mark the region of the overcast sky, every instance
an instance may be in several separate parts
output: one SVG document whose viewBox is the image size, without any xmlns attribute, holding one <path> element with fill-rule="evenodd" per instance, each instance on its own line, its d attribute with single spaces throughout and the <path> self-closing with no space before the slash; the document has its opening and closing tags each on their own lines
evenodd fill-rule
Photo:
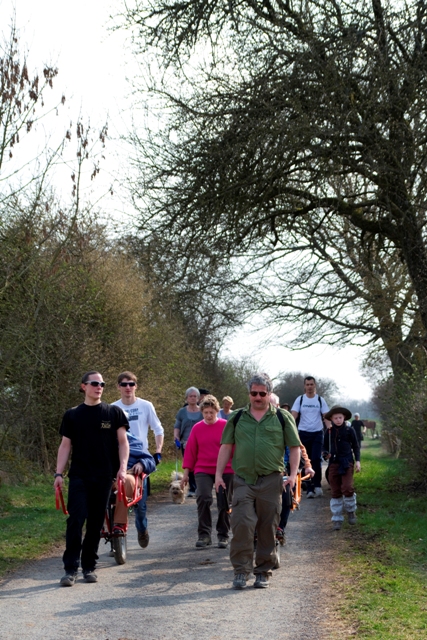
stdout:
<svg viewBox="0 0 427 640">
<path fill-rule="evenodd" d="M 17 25 L 20 32 L 21 48 L 29 50 L 29 58 L 31 69 L 34 65 L 53 64 L 59 68 L 59 74 L 54 87 L 60 97 L 63 92 L 67 99 L 65 109 L 66 115 L 75 122 L 80 112 L 91 121 L 92 127 L 101 126 L 108 116 L 110 132 L 113 138 L 124 132 L 130 121 L 129 101 L 130 87 L 126 79 L 137 73 L 125 34 L 120 32 L 110 33 L 107 28 L 111 23 L 109 16 L 120 9 L 120 0 L 114 2 L 98 0 L 74 0 L 70 4 L 51 0 L 18 0 L 14 3 L 0 0 L 0 18 L 6 38 L 15 5 Z M 246 328 L 238 332 L 228 343 L 223 354 L 235 356 L 251 356 L 259 362 L 262 369 L 276 377 L 281 371 L 299 371 L 317 376 L 331 377 L 337 381 L 345 396 L 361 399 L 369 398 L 371 389 L 367 380 L 360 374 L 359 363 L 363 355 L 360 349 L 353 347 L 338 351 L 331 348 L 319 346 L 302 351 L 294 352 L 276 345 L 268 347 L 262 334 L 251 336 Z M 107 147 L 107 161 L 102 179 L 105 183 L 119 175 L 126 157 L 122 145 L 118 142 L 110 141 Z M 118 220 L 125 219 L 130 206 L 121 204 L 116 198 L 113 203 L 109 201 L 107 207 L 114 207 Z"/>
</svg>

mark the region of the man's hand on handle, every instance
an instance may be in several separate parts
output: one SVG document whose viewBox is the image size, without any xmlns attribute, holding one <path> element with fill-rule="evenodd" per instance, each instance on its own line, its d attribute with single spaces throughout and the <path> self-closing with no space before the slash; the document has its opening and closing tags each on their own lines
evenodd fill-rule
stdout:
<svg viewBox="0 0 427 640">
<path fill-rule="evenodd" d="M 53 485 L 55 490 L 58 488 L 62 490 L 64 481 L 64 478 L 61 476 L 63 475 L 57 475 L 54 479 L 54 485 Z"/>
<path fill-rule="evenodd" d="M 122 468 L 120 468 L 117 474 L 117 476 L 116 480 L 118 481 L 119 477 L 123 484 L 126 480 L 126 470 L 125 470 Z"/>
<path fill-rule="evenodd" d="M 288 485 L 290 485 L 291 491 L 296 483 L 296 474 L 294 475 L 287 476 L 287 478 L 283 483 L 283 488 L 284 488 Z"/>
<path fill-rule="evenodd" d="M 142 464 L 139 462 L 137 462 L 130 470 L 129 468 L 129 473 L 131 473 L 134 475 L 139 475 L 144 472 L 144 468 Z"/>
</svg>

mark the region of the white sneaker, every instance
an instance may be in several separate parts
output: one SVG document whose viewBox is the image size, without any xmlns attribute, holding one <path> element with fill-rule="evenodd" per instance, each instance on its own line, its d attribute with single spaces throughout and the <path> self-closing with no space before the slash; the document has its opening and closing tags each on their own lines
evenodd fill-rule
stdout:
<svg viewBox="0 0 427 640">
<path fill-rule="evenodd" d="M 315 497 L 315 493 L 311 491 L 310 490 L 307 494 L 307 498 L 313 498 Z"/>
<path fill-rule="evenodd" d="M 323 491 L 321 487 L 316 487 L 315 486 L 314 491 L 315 496 L 319 496 L 317 497 L 323 496 Z"/>
</svg>

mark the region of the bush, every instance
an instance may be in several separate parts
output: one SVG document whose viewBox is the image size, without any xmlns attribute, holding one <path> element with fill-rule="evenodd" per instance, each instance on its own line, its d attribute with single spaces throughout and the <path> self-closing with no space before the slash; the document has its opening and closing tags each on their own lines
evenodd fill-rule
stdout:
<svg viewBox="0 0 427 640">
<path fill-rule="evenodd" d="M 382 432 L 382 441 L 385 448 L 397 456 L 401 454 L 406 460 L 413 476 L 413 480 L 420 484 L 427 486 L 427 479 L 424 475 L 420 476 L 420 469 L 424 469 L 427 463 L 427 376 L 422 372 L 416 371 L 411 375 L 405 375 L 399 380 L 387 385 L 387 389 L 384 393 L 383 413 L 384 421 Z"/>
</svg>

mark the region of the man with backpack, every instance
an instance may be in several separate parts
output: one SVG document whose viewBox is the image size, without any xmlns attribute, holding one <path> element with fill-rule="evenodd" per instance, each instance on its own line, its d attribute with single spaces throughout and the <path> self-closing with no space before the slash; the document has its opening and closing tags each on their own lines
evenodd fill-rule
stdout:
<svg viewBox="0 0 427 640">
<path fill-rule="evenodd" d="M 311 376 L 307 376 L 304 380 L 304 394 L 298 397 L 293 404 L 291 412 L 298 426 L 298 431 L 301 442 L 306 448 L 307 454 L 311 461 L 312 467 L 315 472 L 314 478 L 309 481 L 306 486 L 307 492 L 307 498 L 312 498 L 324 495 L 321 486 L 322 472 L 321 472 L 324 426 L 323 419 L 324 415 L 329 411 L 329 407 L 323 398 L 316 394 L 316 383 L 315 378 Z"/>
<path fill-rule="evenodd" d="M 266 374 L 255 374 L 248 384 L 250 402 L 247 406 L 231 414 L 223 431 L 217 465 L 215 484 L 216 492 L 221 487 L 226 488 L 223 478 L 224 470 L 234 450 L 232 466 L 235 473 L 231 520 L 233 536 L 230 546 L 230 559 L 234 568 L 233 589 L 242 589 L 246 587 L 247 578 L 253 571 L 255 575 L 254 588 L 265 588 L 269 586 L 269 579 L 276 561 L 275 552 L 276 534 L 281 508 L 282 486 L 289 484 L 292 488 L 295 483 L 300 459 L 300 442 L 294 420 L 289 413 L 273 406 L 269 401 L 273 387 L 271 380 Z M 290 476 L 283 482 L 284 463 L 283 459 L 285 446 L 290 448 Z M 253 569 L 254 539 L 255 528 L 257 532 L 257 544 L 255 565 Z"/>
</svg>

